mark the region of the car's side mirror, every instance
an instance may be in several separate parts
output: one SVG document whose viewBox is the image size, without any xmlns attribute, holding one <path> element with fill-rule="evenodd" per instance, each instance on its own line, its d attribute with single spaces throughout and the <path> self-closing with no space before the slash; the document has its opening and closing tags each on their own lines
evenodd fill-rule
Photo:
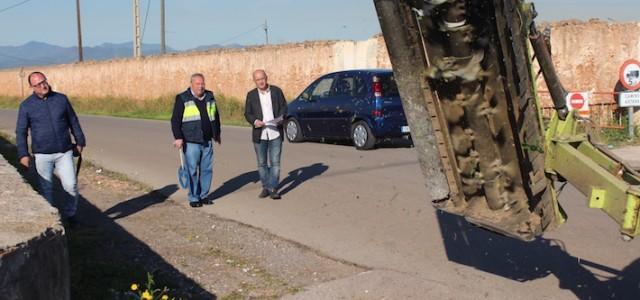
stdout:
<svg viewBox="0 0 640 300">
<path fill-rule="evenodd" d="M 310 99 L 310 97 L 308 93 L 307 92 L 303 92 L 301 96 L 300 97 L 301 100 L 305 101 L 309 101 Z"/>
</svg>

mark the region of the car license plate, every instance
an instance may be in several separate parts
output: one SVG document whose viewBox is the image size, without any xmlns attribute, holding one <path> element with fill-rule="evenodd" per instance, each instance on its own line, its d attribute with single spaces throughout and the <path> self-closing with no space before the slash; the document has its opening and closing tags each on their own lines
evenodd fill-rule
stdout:
<svg viewBox="0 0 640 300">
<path fill-rule="evenodd" d="M 409 133 L 410 131 L 410 127 L 408 126 L 402 126 L 401 128 L 401 132 L 404 133 Z"/>
</svg>

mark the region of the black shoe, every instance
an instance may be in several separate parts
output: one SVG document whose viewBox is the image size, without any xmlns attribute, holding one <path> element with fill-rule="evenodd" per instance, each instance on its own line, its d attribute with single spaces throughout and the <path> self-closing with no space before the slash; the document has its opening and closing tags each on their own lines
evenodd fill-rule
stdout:
<svg viewBox="0 0 640 300">
<path fill-rule="evenodd" d="M 207 198 L 204 198 L 200 200 L 200 203 L 204 205 L 209 205 L 213 204 L 213 201 Z"/>
<path fill-rule="evenodd" d="M 261 192 L 258 196 L 260 198 L 265 198 L 271 194 L 267 189 L 263 188 Z"/>
<path fill-rule="evenodd" d="M 203 204 L 199 201 L 195 201 L 197 202 L 189 202 L 190 206 L 193 208 L 202 207 Z"/>
<path fill-rule="evenodd" d="M 269 192 L 269 194 L 270 198 L 274 200 L 276 200 L 281 199 L 281 195 L 274 189 Z"/>
</svg>

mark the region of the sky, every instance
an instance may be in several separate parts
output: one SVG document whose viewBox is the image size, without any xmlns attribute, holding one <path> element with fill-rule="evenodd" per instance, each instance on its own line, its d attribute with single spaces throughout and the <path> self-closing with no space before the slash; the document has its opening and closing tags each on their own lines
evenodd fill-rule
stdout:
<svg viewBox="0 0 640 300">
<path fill-rule="evenodd" d="M 181 50 L 203 45 L 236 43 L 246 45 L 264 44 L 265 34 L 262 26 L 267 20 L 270 43 L 282 43 L 324 39 L 341 39 L 364 40 L 378 33 L 380 29 L 372 0 L 325 0 L 319 1 L 295 0 L 165 0 L 167 45 L 176 49 Z M 38 41 L 66 47 L 77 45 L 75 0 L 0 0 L 0 45 L 18 46 L 30 41 Z M 95 46 L 106 42 L 119 43 L 131 41 L 133 35 L 132 0 L 80 0 L 84 46 Z M 598 18 L 606 20 L 627 21 L 639 21 L 640 0 L 536 0 L 535 4 L 540 16 L 539 21 L 554 21 L 568 19 L 583 19 Z M 160 44 L 160 0 L 140 0 L 141 25 L 144 29 L 143 43 Z"/>
</svg>

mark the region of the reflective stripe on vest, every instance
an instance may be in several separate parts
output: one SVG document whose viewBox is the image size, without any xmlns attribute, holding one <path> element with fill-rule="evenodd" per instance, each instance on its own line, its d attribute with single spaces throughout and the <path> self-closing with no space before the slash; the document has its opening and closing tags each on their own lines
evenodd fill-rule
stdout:
<svg viewBox="0 0 640 300">
<path fill-rule="evenodd" d="M 184 122 L 197 121 L 201 120 L 200 112 L 194 101 L 192 100 L 184 102 L 184 109 L 182 121 Z M 207 113 L 211 122 L 215 120 L 215 114 L 217 109 L 215 102 L 211 101 L 207 101 Z"/>
</svg>

